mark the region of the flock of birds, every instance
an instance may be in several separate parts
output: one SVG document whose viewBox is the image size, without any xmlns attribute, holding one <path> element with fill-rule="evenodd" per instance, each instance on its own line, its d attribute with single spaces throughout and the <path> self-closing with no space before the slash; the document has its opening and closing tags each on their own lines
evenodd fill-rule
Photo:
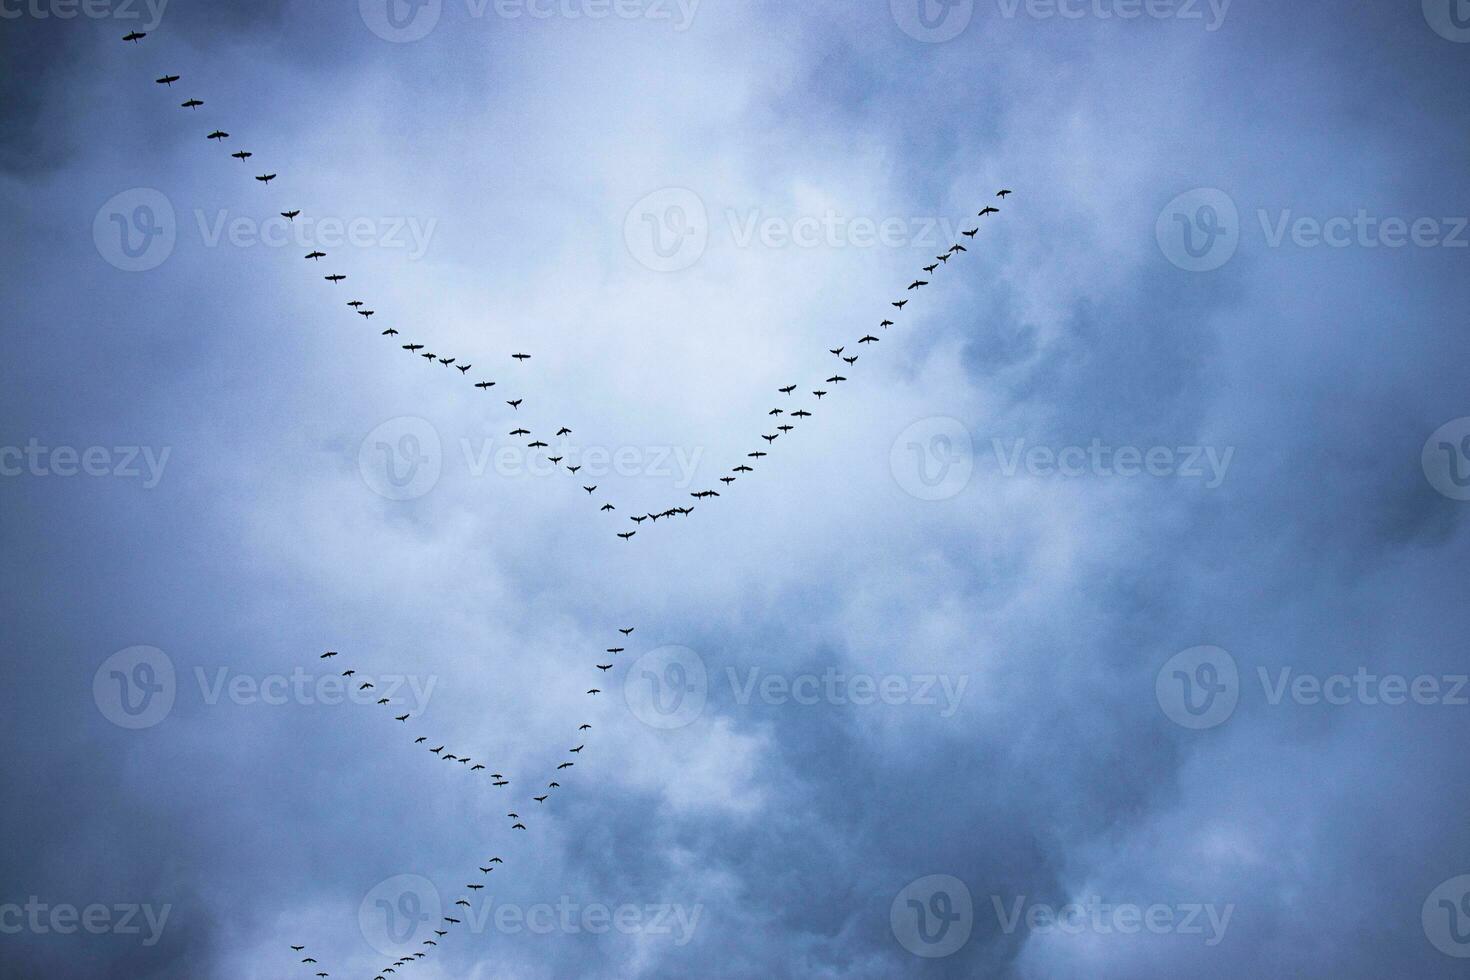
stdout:
<svg viewBox="0 0 1470 980">
<path fill-rule="evenodd" d="M 769 431 L 760 435 L 766 446 L 752 451 L 718 480 L 726 488 L 754 472 L 778 441 L 815 416 L 814 407 L 848 379 L 843 372 L 854 370 L 863 352 L 879 342 L 911 300 L 906 296 L 890 303 L 894 311 L 877 323 L 880 335 L 867 332 L 853 342 L 828 349 L 839 365 L 828 378 L 808 390 L 815 402 L 796 401 L 799 384 L 789 384 L 776 390 L 784 399 L 767 413 Z M 388 696 L 375 700 L 394 723 L 410 726 L 406 736 L 428 758 L 462 767 L 469 775 L 484 773 L 493 788 L 505 788 L 512 782 L 504 773 L 490 771 L 491 763 L 412 728 L 412 712 L 399 713 Z M 384 980 L 428 956 L 464 922 L 460 908 L 472 908 L 468 896 L 458 898 L 418 949 L 381 968 L 373 980 Z M 558 779 L 575 766 L 587 744 L 592 725 L 584 721 L 576 727 L 575 745 L 568 748 L 544 788 L 537 784 L 527 801 L 540 810 L 562 786 Z M 428 350 L 426 344 L 412 341 L 398 344 L 404 351 L 434 366 L 456 371 L 479 391 L 488 391 L 498 384 L 482 375 L 469 376 L 475 365 L 461 362 L 456 356 Z M 615 532 L 623 541 L 631 540 L 645 523 L 691 515 L 694 505 L 680 504 L 628 515 L 634 528 Z M 950 261 L 968 252 L 967 246 L 958 241 L 923 268 L 923 274 L 908 284 L 905 294 L 925 288 Z M 565 456 L 551 455 L 552 446 L 519 424 L 508 433 L 513 437 L 530 439 L 527 448 L 545 452 L 548 461 L 575 477 L 581 466 L 563 465 Z M 626 648 L 616 643 L 593 663 L 599 677 L 606 677 Z M 472 894 L 484 889 L 484 881 L 504 860 L 494 855 L 476 866 L 482 878 L 463 887 Z M 319 978 L 330 977 L 304 944 L 290 944 L 290 949 Z M 377 312 L 355 297 L 345 305 L 369 322 Z M 513 809 L 506 814 L 509 831 L 527 831 L 526 818 Z M 721 497 L 717 488 L 691 492 L 691 499 L 702 502 Z M 225 130 L 213 129 L 205 135 L 210 142 L 222 142 L 232 137 Z M 176 74 L 164 74 L 155 83 L 170 88 L 182 79 Z M 345 274 L 333 272 L 322 277 L 334 287 L 347 279 Z M 397 329 L 389 326 L 380 335 L 396 343 L 403 339 Z M 303 257 L 314 264 L 329 256 L 315 248 Z M 179 104 L 192 112 L 205 104 L 196 97 Z M 268 186 L 279 174 L 265 171 L 254 178 Z M 521 396 L 504 401 L 514 413 L 525 404 Z M 999 213 L 999 208 L 991 204 L 978 211 L 980 219 Z M 252 152 L 242 149 L 229 154 L 242 162 L 252 159 Z M 303 213 L 297 207 L 279 213 L 290 222 Z M 148 34 L 134 31 L 122 40 L 137 44 Z M 559 426 L 552 437 L 561 439 L 573 433 L 568 426 Z M 533 356 L 519 351 L 509 357 L 522 365 Z M 600 511 L 611 514 L 619 509 L 612 502 L 601 502 Z M 973 241 L 981 229 L 977 227 L 961 232 L 965 239 Z M 340 656 L 335 650 L 320 654 L 320 661 L 329 662 Z M 374 690 L 373 683 L 364 679 L 357 688 L 360 693 Z M 617 629 L 624 642 L 635 630 L 631 626 Z M 583 491 L 595 497 L 599 486 L 582 484 Z M 340 676 L 351 679 L 358 674 L 355 668 L 346 668 Z M 585 694 L 595 697 L 603 691 L 595 683 Z M 1004 188 L 995 196 L 1003 200 L 1013 193 Z"/>
</svg>

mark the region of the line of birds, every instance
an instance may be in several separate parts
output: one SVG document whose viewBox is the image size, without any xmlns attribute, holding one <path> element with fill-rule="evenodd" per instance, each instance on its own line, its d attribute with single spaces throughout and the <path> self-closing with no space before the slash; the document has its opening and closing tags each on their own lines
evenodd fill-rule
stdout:
<svg viewBox="0 0 1470 980">
<path fill-rule="evenodd" d="M 807 406 L 791 409 L 792 401 L 772 408 L 767 417 L 775 420 L 774 431 L 760 435 L 769 449 L 752 451 L 745 457 L 756 464 L 766 457 L 776 441 L 794 431 L 797 423 L 815 416 Z M 854 343 L 828 349 L 843 365 L 810 392 L 818 402 L 849 379 L 841 373 L 854 368 L 861 355 L 856 350 L 880 342 L 880 337 L 867 332 Z M 428 956 L 463 920 L 450 913 L 434 928 L 434 939 L 423 940 L 424 949 L 401 957 L 379 971 L 374 980 L 381 980 Z M 431 747 L 428 735 L 412 735 L 412 743 L 441 760 L 465 766 L 469 773 L 488 772 L 488 764 L 447 749 L 447 742 Z M 474 366 L 428 350 L 424 344 L 413 342 L 400 345 L 404 351 L 467 377 Z M 520 424 L 509 432 L 510 437 L 529 438 L 527 448 L 546 452 L 546 460 L 575 477 L 581 466 L 563 465 L 566 455 L 552 456 L 551 445 Z M 969 248 L 957 242 L 922 270 L 928 278 L 916 278 L 905 290 L 910 293 L 928 286 L 935 273 Z M 693 514 L 694 506 L 678 505 L 629 516 L 635 525 Z M 555 776 L 575 766 L 577 760 L 567 757 L 558 763 L 543 793 L 529 797 L 538 807 L 547 803 L 553 791 L 562 787 Z M 718 480 L 728 488 L 740 478 L 755 471 L 752 462 L 741 462 Z M 601 677 L 613 670 L 623 646 L 606 647 L 607 658 L 614 662 L 593 664 Z M 592 726 L 584 721 L 577 730 L 579 744 L 567 750 L 567 755 L 580 757 Z M 382 697 L 375 704 L 390 709 L 390 716 L 395 723 L 409 724 L 413 713 L 396 714 L 390 698 Z M 368 322 L 377 313 L 355 298 L 346 304 Z M 483 876 L 489 876 L 503 860 L 497 855 L 476 866 Z M 506 814 L 510 830 L 528 830 L 521 815 L 513 810 Z M 692 499 L 703 501 L 721 497 L 717 489 L 691 492 Z M 487 773 L 494 787 L 506 787 L 512 782 L 501 773 Z M 229 133 L 215 128 L 206 138 L 217 143 L 231 138 Z M 471 380 L 474 387 L 484 392 L 496 386 L 494 380 Z M 181 76 L 165 74 L 154 81 L 170 88 Z M 315 263 L 328 256 L 325 252 L 315 248 L 303 257 Z M 792 399 L 799 387 L 794 384 L 778 388 L 778 393 Z M 255 179 L 267 186 L 279 176 L 272 172 L 256 175 Z M 334 272 L 322 278 L 335 285 L 347 279 L 346 275 Z M 906 309 L 908 297 L 892 302 L 896 317 Z M 513 412 L 519 412 L 525 400 L 521 397 L 505 401 Z M 241 149 L 229 155 L 244 162 L 252 158 L 252 152 Z M 568 426 L 559 426 L 552 438 L 563 439 L 573 433 Z M 191 111 L 205 104 L 195 97 L 180 104 Z M 123 39 L 136 44 L 148 35 L 135 31 Z M 532 355 L 517 351 L 510 358 L 523 365 Z M 1000 211 L 991 204 L 977 213 L 981 219 Z M 293 222 L 301 213 L 299 209 L 280 212 L 282 217 Z M 623 541 L 631 540 L 639 530 L 614 532 Z M 618 510 L 612 502 L 603 502 L 599 509 L 606 514 Z M 399 331 L 389 326 L 380 336 L 398 339 Z M 980 231 L 979 226 L 961 233 L 972 242 Z M 317 958 L 307 955 L 300 960 L 303 965 L 319 966 Z M 879 325 L 884 332 L 897 324 L 886 316 Z M 590 496 L 596 495 L 599 486 L 582 484 L 582 489 Z M 453 907 L 471 908 L 468 898 L 459 898 Z M 484 889 L 483 883 L 469 883 L 465 889 L 474 892 Z M 1003 188 L 995 196 L 1005 200 L 1013 191 Z M 372 682 L 362 681 L 358 691 L 373 690 Z M 290 945 L 293 953 L 305 953 L 306 945 Z M 603 692 L 595 685 L 585 692 L 592 697 Z M 319 659 L 331 660 L 339 655 L 330 650 Z M 634 631 L 630 627 L 619 630 L 624 639 Z M 314 976 L 324 979 L 331 974 L 319 969 Z M 352 678 L 357 672 L 349 667 L 342 676 Z"/>
<path fill-rule="evenodd" d="M 425 959 L 463 920 L 454 913 L 455 908 L 472 908 L 468 897 L 459 897 L 433 929 L 433 938 L 421 940 L 422 949 L 400 957 L 380 970 L 374 980 L 382 980 L 417 961 Z M 573 768 L 587 747 L 592 724 L 584 721 L 576 729 L 577 744 L 567 749 L 562 759 L 556 765 L 544 790 L 528 799 L 541 808 L 562 785 L 558 780 L 565 771 Z M 448 752 L 444 742 L 431 747 L 430 743 L 438 740 L 411 730 L 408 734 L 414 747 L 425 749 L 436 758 L 466 766 L 471 773 L 487 770 L 487 766 L 457 752 Z M 593 663 L 599 677 L 605 677 L 616 665 L 616 658 L 627 650 L 623 645 L 635 631 L 635 627 L 620 627 L 617 631 L 620 637 L 614 646 L 607 647 L 597 660 L 608 659 L 608 663 Z M 381 697 L 375 700 L 375 706 L 391 709 L 387 712 L 395 723 L 408 724 L 413 716 L 411 711 L 397 714 L 390 697 Z M 497 854 L 476 867 L 482 876 L 488 876 L 505 861 Z M 510 830 L 528 831 L 525 819 L 513 809 L 506 814 Z M 510 780 L 501 773 L 488 773 L 494 787 L 510 786 Z M 319 655 L 318 661 L 329 662 L 339 658 L 339 651 L 327 651 Z M 472 894 L 484 889 L 484 883 L 470 882 L 463 887 Z M 373 682 L 364 680 L 358 686 L 359 693 L 375 690 Z M 339 675 L 351 681 L 359 672 L 350 666 Z M 602 693 L 601 687 L 593 686 L 585 693 L 594 697 Z M 305 956 L 301 964 L 318 965 L 315 957 Z M 304 944 L 290 946 L 293 952 L 300 953 L 306 949 Z M 315 974 L 320 978 L 330 976 L 324 970 Z"/>
</svg>

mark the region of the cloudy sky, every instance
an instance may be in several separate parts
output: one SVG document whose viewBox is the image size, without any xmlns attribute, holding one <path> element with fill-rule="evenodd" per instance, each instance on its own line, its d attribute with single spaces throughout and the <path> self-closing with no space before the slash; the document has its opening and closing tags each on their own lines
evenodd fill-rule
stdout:
<svg viewBox="0 0 1470 980">
<path fill-rule="evenodd" d="M 1453 0 L 1308 5 L 1246 0 L 485 0 L 268 2 L 3 0 L 0 11 L 5 377 L 0 389 L 0 619 L 7 665 L 0 724 L 8 749 L 0 837 L 0 973 L 20 977 L 372 977 L 455 912 L 462 924 L 405 977 L 1458 977 L 1470 955 L 1469 690 L 1470 387 L 1468 383 L 1470 20 Z M 583 471 L 569 477 L 508 433 L 520 423 Z M 412 717 L 404 724 L 336 676 L 350 667 Z M 507 788 L 424 751 L 441 743 L 509 777 Z M 773 408 L 815 412 L 769 447 Z M 474 367 L 464 375 L 400 351 L 410 341 Z M 910 293 L 903 287 L 959 239 L 969 247 Z M 694 514 L 635 526 L 628 518 L 679 503 Z M 770 450 L 753 473 L 719 484 L 751 451 Z"/>
</svg>

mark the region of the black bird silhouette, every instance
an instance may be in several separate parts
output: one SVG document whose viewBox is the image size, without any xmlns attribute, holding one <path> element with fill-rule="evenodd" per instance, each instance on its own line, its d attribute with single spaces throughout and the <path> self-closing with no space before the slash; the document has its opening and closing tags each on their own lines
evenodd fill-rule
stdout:
<svg viewBox="0 0 1470 980">
<path fill-rule="evenodd" d="M 909 291 L 925 286 L 929 284 L 927 281 L 919 280 L 915 280 L 908 288 Z"/>
<path fill-rule="evenodd" d="M 523 403 L 523 399 L 517 399 L 515 400 L 507 401 L 507 404 L 511 406 L 514 410 L 518 410 L 519 406 Z"/>
<path fill-rule="evenodd" d="M 528 448 L 548 448 L 548 444 L 542 441 L 538 440 L 528 444 Z"/>
<path fill-rule="evenodd" d="M 157 84 L 164 84 L 171 87 L 171 84 L 176 81 L 180 80 L 180 76 L 176 75 L 165 75 L 155 80 Z"/>
<path fill-rule="evenodd" d="M 891 303 L 895 308 L 901 309 L 907 305 L 907 300 Z"/>
<path fill-rule="evenodd" d="M 293 945 L 293 946 L 289 947 L 294 951 L 298 952 L 304 950 L 304 946 Z"/>
<path fill-rule="evenodd" d="M 601 693 L 600 689 L 592 688 L 594 689 L 589 689 L 587 693 L 590 695 L 596 695 Z M 569 764 L 564 764 L 564 766 L 559 768 L 563 768 L 565 765 Z"/>
<path fill-rule="evenodd" d="M 560 788 L 561 784 L 555 781 L 548 782 L 548 788 Z"/>
<path fill-rule="evenodd" d="M 781 393 L 790 396 L 796 389 L 797 385 L 791 385 L 777 390 Z"/>
<path fill-rule="evenodd" d="M 845 346 L 834 349 L 830 349 L 829 352 L 836 356 L 840 357 L 845 349 Z"/>
<path fill-rule="evenodd" d="M 592 486 L 584 486 L 583 489 L 591 495 L 597 488 L 596 484 Z"/>
<path fill-rule="evenodd" d="M 359 691 L 373 689 L 375 685 L 370 682 L 366 682 L 360 685 Z"/>
<path fill-rule="evenodd" d="M 231 157 L 240 159 L 242 162 L 253 155 L 253 153 L 249 151 L 245 151 L 241 150 L 231 154 Z"/>
<path fill-rule="evenodd" d="M 847 380 L 844 376 L 835 375 L 827 380 L 827 383 L 831 383 L 834 384 L 843 382 Z"/>
<path fill-rule="evenodd" d="M 950 250 L 950 254 L 959 253 L 964 253 L 969 250 L 961 244 L 956 243 Z"/>
<path fill-rule="evenodd" d="M 201 100 L 195 99 L 190 99 L 180 104 L 183 107 L 193 109 L 204 104 Z"/>
<path fill-rule="evenodd" d="M 325 280 L 331 282 L 336 283 L 345 280 L 346 276 L 342 274 L 334 274 L 323 277 Z"/>
<path fill-rule="evenodd" d="M 604 671 L 610 670 L 614 665 L 610 664 L 606 665 L 596 665 L 597 669 Z"/>
<path fill-rule="evenodd" d="M 879 342 L 879 338 L 872 335 L 866 335 L 860 339 L 859 343 L 870 343 Z"/>
<path fill-rule="evenodd" d="M 390 699 L 385 697 L 386 698 L 380 698 L 377 702 L 378 705 L 385 705 L 390 703 Z"/>
<path fill-rule="evenodd" d="M 768 444 L 772 443 L 779 437 L 779 433 L 775 435 L 762 435 L 763 439 L 768 442 Z"/>
<path fill-rule="evenodd" d="M 825 396 L 829 392 L 823 391 L 814 391 L 813 393 L 815 397 L 819 400 Z"/>
<path fill-rule="evenodd" d="M 992 206 L 988 206 L 978 213 L 982 217 L 990 214 L 999 213 L 999 209 Z"/>
<path fill-rule="evenodd" d="M 589 724 L 584 724 L 578 727 L 580 731 L 590 730 L 592 726 Z"/>
<path fill-rule="evenodd" d="M 970 230 L 962 232 L 963 236 L 973 239 L 978 233 L 979 229 L 977 228 Z"/>
<path fill-rule="evenodd" d="M 206 137 L 211 140 L 222 140 L 229 137 L 229 133 L 219 130 L 215 130 Z"/>
<path fill-rule="evenodd" d="M 634 632 L 636 628 L 619 628 L 618 632 L 625 636 L 630 635 Z"/>
<path fill-rule="evenodd" d="M 427 737 L 422 737 L 422 736 L 415 739 L 414 744 L 420 744 L 427 741 Z"/>
<path fill-rule="evenodd" d="M 429 750 L 434 754 L 439 754 L 444 748 L 443 744 L 442 746 Z"/>
<path fill-rule="evenodd" d="M 319 250 L 314 250 L 305 255 L 304 258 L 310 260 L 318 260 L 322 257 L 325 257 L 326 253 Z"/>
<path fill-rule="evenodd" d="M 364 306 L 364 302 L 360 300 L 355 299 L 351 301 L 348 301 L 347 305 L 355 309 L 360 308 Z"/>
<path fill-rule="evenodd" d="M 513 359 L 515 359 L 522 362 L 527 359 L 530 359 L 531 355 L 523 353 L 517 353 L 512 355 Z"/>
<path fill-rule="evenodd" d="M 580 465 L 576 466 L 568 466 L 568 471 L 573 474 L 575 474 L 583 467 Z"/>
<path fill-rule="evenodd" d="M 644 515 L 640 516 L 634 516 L 629 518 L 636 523 L 641 524 L 643 521 L 648 520 L 650 515 Z"/>
<path fill-rule="evenodd" d="M 747 453 L 748 457 L 758 459 L 763 458 L 768 455 L 764 452 L 756 451 L 758 452 Z"/>
<path fill-rule="evenodd" d="M 533 797 L 533 800 L 539 803 L 542 803 L 548 798 L 549 794 Z"/>
<path fill-rule="evenodd" d="M 409 714 L 405 714 L 400 716 L 396 716 L 395 720 L 402 722 L 407 722 L 410 716 Z"/>
<path fill-rule="evenodd" d="M 924 272 L 932 274 L 939 267 L 939 263 L 937 261 L 930 265 L 924 267 Z"/>
<path fill-rule="evenodd" d="M 562 427 L 554 434 L 559 437 L 568 435 L 572 433 L 571 429 L 566 427 Z"/>
<path fill-rule="evenodd" d="M 1003 199 L 1009 196 L 1014 192 L 1008 189 L 1003 189 L 998 192 L 996 196 Z"/>
<path fill-rule="evenodd" d="M 302 212 L 298 209 L 279 213 L 284 217 L 291 221 Z"/>
<path fill-rule="evenodd" d="M 615 510 L 615 506 L 610 503 L 604 505 L 600 510 L 604 512 Z"/>
<path fill-rule="evenodd" d="M 141 32 L 133 31 L 123 36 L 123 41 L 136 43 L 147 36 L 146 32 Z"/>
<path fill-rule="evenodd" d="M 411 343 L 411 344 L 402 345 L 402 349 L 412 352 L 416 352 L 422 349 L 424 345 Z"/>
<path fill-rule="evenodd" d="M 562 770 L 574 766 L 574 762 L 564 762 L 557 766 L 557 770 Z"/>
<path fill-rule="evenodd" d="M 736 481 L 737 478 L 732 476 L 719 477 L 720 481 L 725 483 L 728 485 Z"/>
<path fill-rule="evenodd" d="M 804 410 L 799 410 L 799 411 L 792 413 L 793 417 L 807 418 L 811 416 L 811 413 Z"/>
<path fill-rule="evenodd" d="M 493 387 L 496 383 L 492 381 L 490 382 L 483 382 L 477 383 L 474 387 L 484 390 L 488 390 L 488 388 Z"/>
<path fill-rule="evenodd" d="M 880 322 L 880 327 L 886 329 L 894 325 L 893 321 L 886 319 Z"/>
<path fill-rule="evenodd" d="M 795 428 L 790 425 L 783 425 L 777 427 L 781 432 L 785 433 L 793 430 Z"/>
<path fill-rule="evenodd" d="M 580 753 L 585 747 L 585 743 L 569 750 L 572 754 Z"/>
<path fill-rule="evenodd" d="M 255 178 L 258 182 L 267 183 L 267 184 L 278 175 L 271 173 L 269 174 L 260 175 Z"/>
<path fill-rule="evenodd" d="M 395 328 L 390 328 L 385 330 L 380 334 L 383 336 L 395 336 L 399 333 Z"/>
<path fill-rule="evenodd" d="M 843 357 L 842 360 L 850 365 L 853 365 L 859 359 L 858 356 Z"/>
<path fill-rule="evenodd" d="M 449 366 L 455 362 L 456 358 L 452 357 L 447 358 L 439 358 L 440 363 L 445 366 Z"/>
<path fill-rule="evenodd" d="M 946 264 L 951 257 L 949 253 L 946 253 L 936 257 L 940 261 Z"/>
<path fill-rule="evenodd" d="M 625 532 L 617 534 L 617 536 L 625 540 L 628 540 L 635 536 L 636 532 Z"/>
<path fill-rule="evenodd" d="M 333 651 L 329 651 L 321 655 L 319 659 L 328 659 L 338 656 L 337 652 Z"/>
<path fill-rule="evenodd" d="M 365 318 L 369 318 L 374 315 L 375 315 L 375 311 L 371 310 L 358 310 L 357 313 L 365 317 Z"/>
<path fill-rule="evenodd" d="M 518 427 L 510 432 L 509 435 L 513 437 L 522 436 L 531 434 L 530 431 L 522 427 Z"/>
<path fill-rule="evenodd" d="M 524 824 L 518 822 L 513 824 L 511 829 L 520 829 L 525 830 L 527 829 Z"/>
<path fill-rule="evenodd" d="M 565 457 L 559 456 L 549 456 L 548 459 L 550 461 L 555 465 L 560 464 Z M 608 505 L 609 507 L 612 505 Z"/>
<path fill-rule="evenodd" d="M 731 472 L 742 473 L 748 473 L 753 472 L 753 469 L 747 465 L 742 464 L 742 465 L 735 467 Z"/>
</svg>

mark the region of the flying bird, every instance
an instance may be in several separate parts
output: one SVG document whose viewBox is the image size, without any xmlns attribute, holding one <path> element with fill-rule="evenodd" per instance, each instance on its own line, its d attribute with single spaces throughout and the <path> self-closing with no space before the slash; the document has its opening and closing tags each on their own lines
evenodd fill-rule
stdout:
<svg viewBox="0 0 1470 980">
<path fill-rule="evenodd" d="M 978 233 L 979 229 L 978 227 L 974 229 L 962 232 L 963 236 L 973 239 Z"/>
<path fill-rule="evenodd" d="M 323 277 L 325 280 L 331 282 L 336 283 L 345 280 L 346 276 L 342 274 L 334 274 Z"/>
<path fill-rule="evenodd" d="M 181 107 L 193 109 L 204 104 L 201 100 L 191 98 L 185 102 L 181 103 Z"/>
<path fill-rule="evenodd" d="M 180 80 L 180 76 L 176 75 L 165 75 L 155 80 L 157 84 L 164 84 L 171 87 L 171 84 L 176 81 Z"/>
<path fill-rule="evenodd" d="M 627 540 L 631 539 L 637 532 L 623 532 L 616 535 L 620 538 Z"/>
<path fill-rule="evenodd" d="M 1014 192 L 1008 189 L 1007 189 L 1003 189 L 998 192 L 996 196 L 1003 199 L 1011 195 Z"/>
<path fill-rule="evenodd" d="M 305 255 L 304 258 L 310 260 L 318 260 L 322 257 L 325 257 L 326 253 L 319 250 L 313 250 Z M 356 301 L 359 306 L 361 305 L 360 301 Z"/>
<path fill-rule="evenodd" d="M 507 401 L 507 404 L 511 406 L 514 410 L 518 410 L 519 406 L 523 403 L 523 399 L 517 399 L 513 400 Z"/>
<path fill-rule="evenodd" d="M 207 139 L 214 140 L 222 140 L 229 137 L 229 133 L 219 130 L 217 130 L 207 135 Z"/>
<path fill-rule="evenodd" d="M 512 355 L 513 359 L 515 359 L 522 362 L 527 359 L 531 359 L 531 355 L 523 353 L 517 353 Z"/>
<path fill-rule="evenodd" d="M 123 41 L 136 43 L 147 36 L 146 32 L 141 32 L 133 31 L 123 36 Z"/>
<path fill-rule="evenodd" d="M 255 179 L 260 182 L 268 184 L 271 180 L 275 179 L 277 175 L 273 173 L 258 175 Z"/>
<path fill-rule="evenodd" d="M 915 280 L 908 288 L 909 291 L 925 286 L 929 284 L 927 281 L 919 280 Z"/>
<path fill-rule="evenodd" d="M 891 303 L 895 308 L 902 310 L 904 306 L 906 306 L 908 301 L 906 300 Z"/>
<path fill-rule="evenodd" d="M 253 152 L 241 150 L 231 154 L 231 157 L 240 159 L 242 162 L 253 155 Z"/>
<path fill-rule="evenodd" d="M 298 209 L 281 213 L 281 216 L 286 218 L 291 221 L 302 212 Z"/>
<path fill-rule="evenodd" d="M 879 338 L 872 335 L 866 335 L 860 339 L 859 343 L 870 343 L 879 342 Z"/>
<path fill-rule="evenodd" d="M 978 213 L 979 216 L 986 216 L 990 214 L 999 213 L 999 209 L 992 206 L 988 206 Z"/>
</svg>

